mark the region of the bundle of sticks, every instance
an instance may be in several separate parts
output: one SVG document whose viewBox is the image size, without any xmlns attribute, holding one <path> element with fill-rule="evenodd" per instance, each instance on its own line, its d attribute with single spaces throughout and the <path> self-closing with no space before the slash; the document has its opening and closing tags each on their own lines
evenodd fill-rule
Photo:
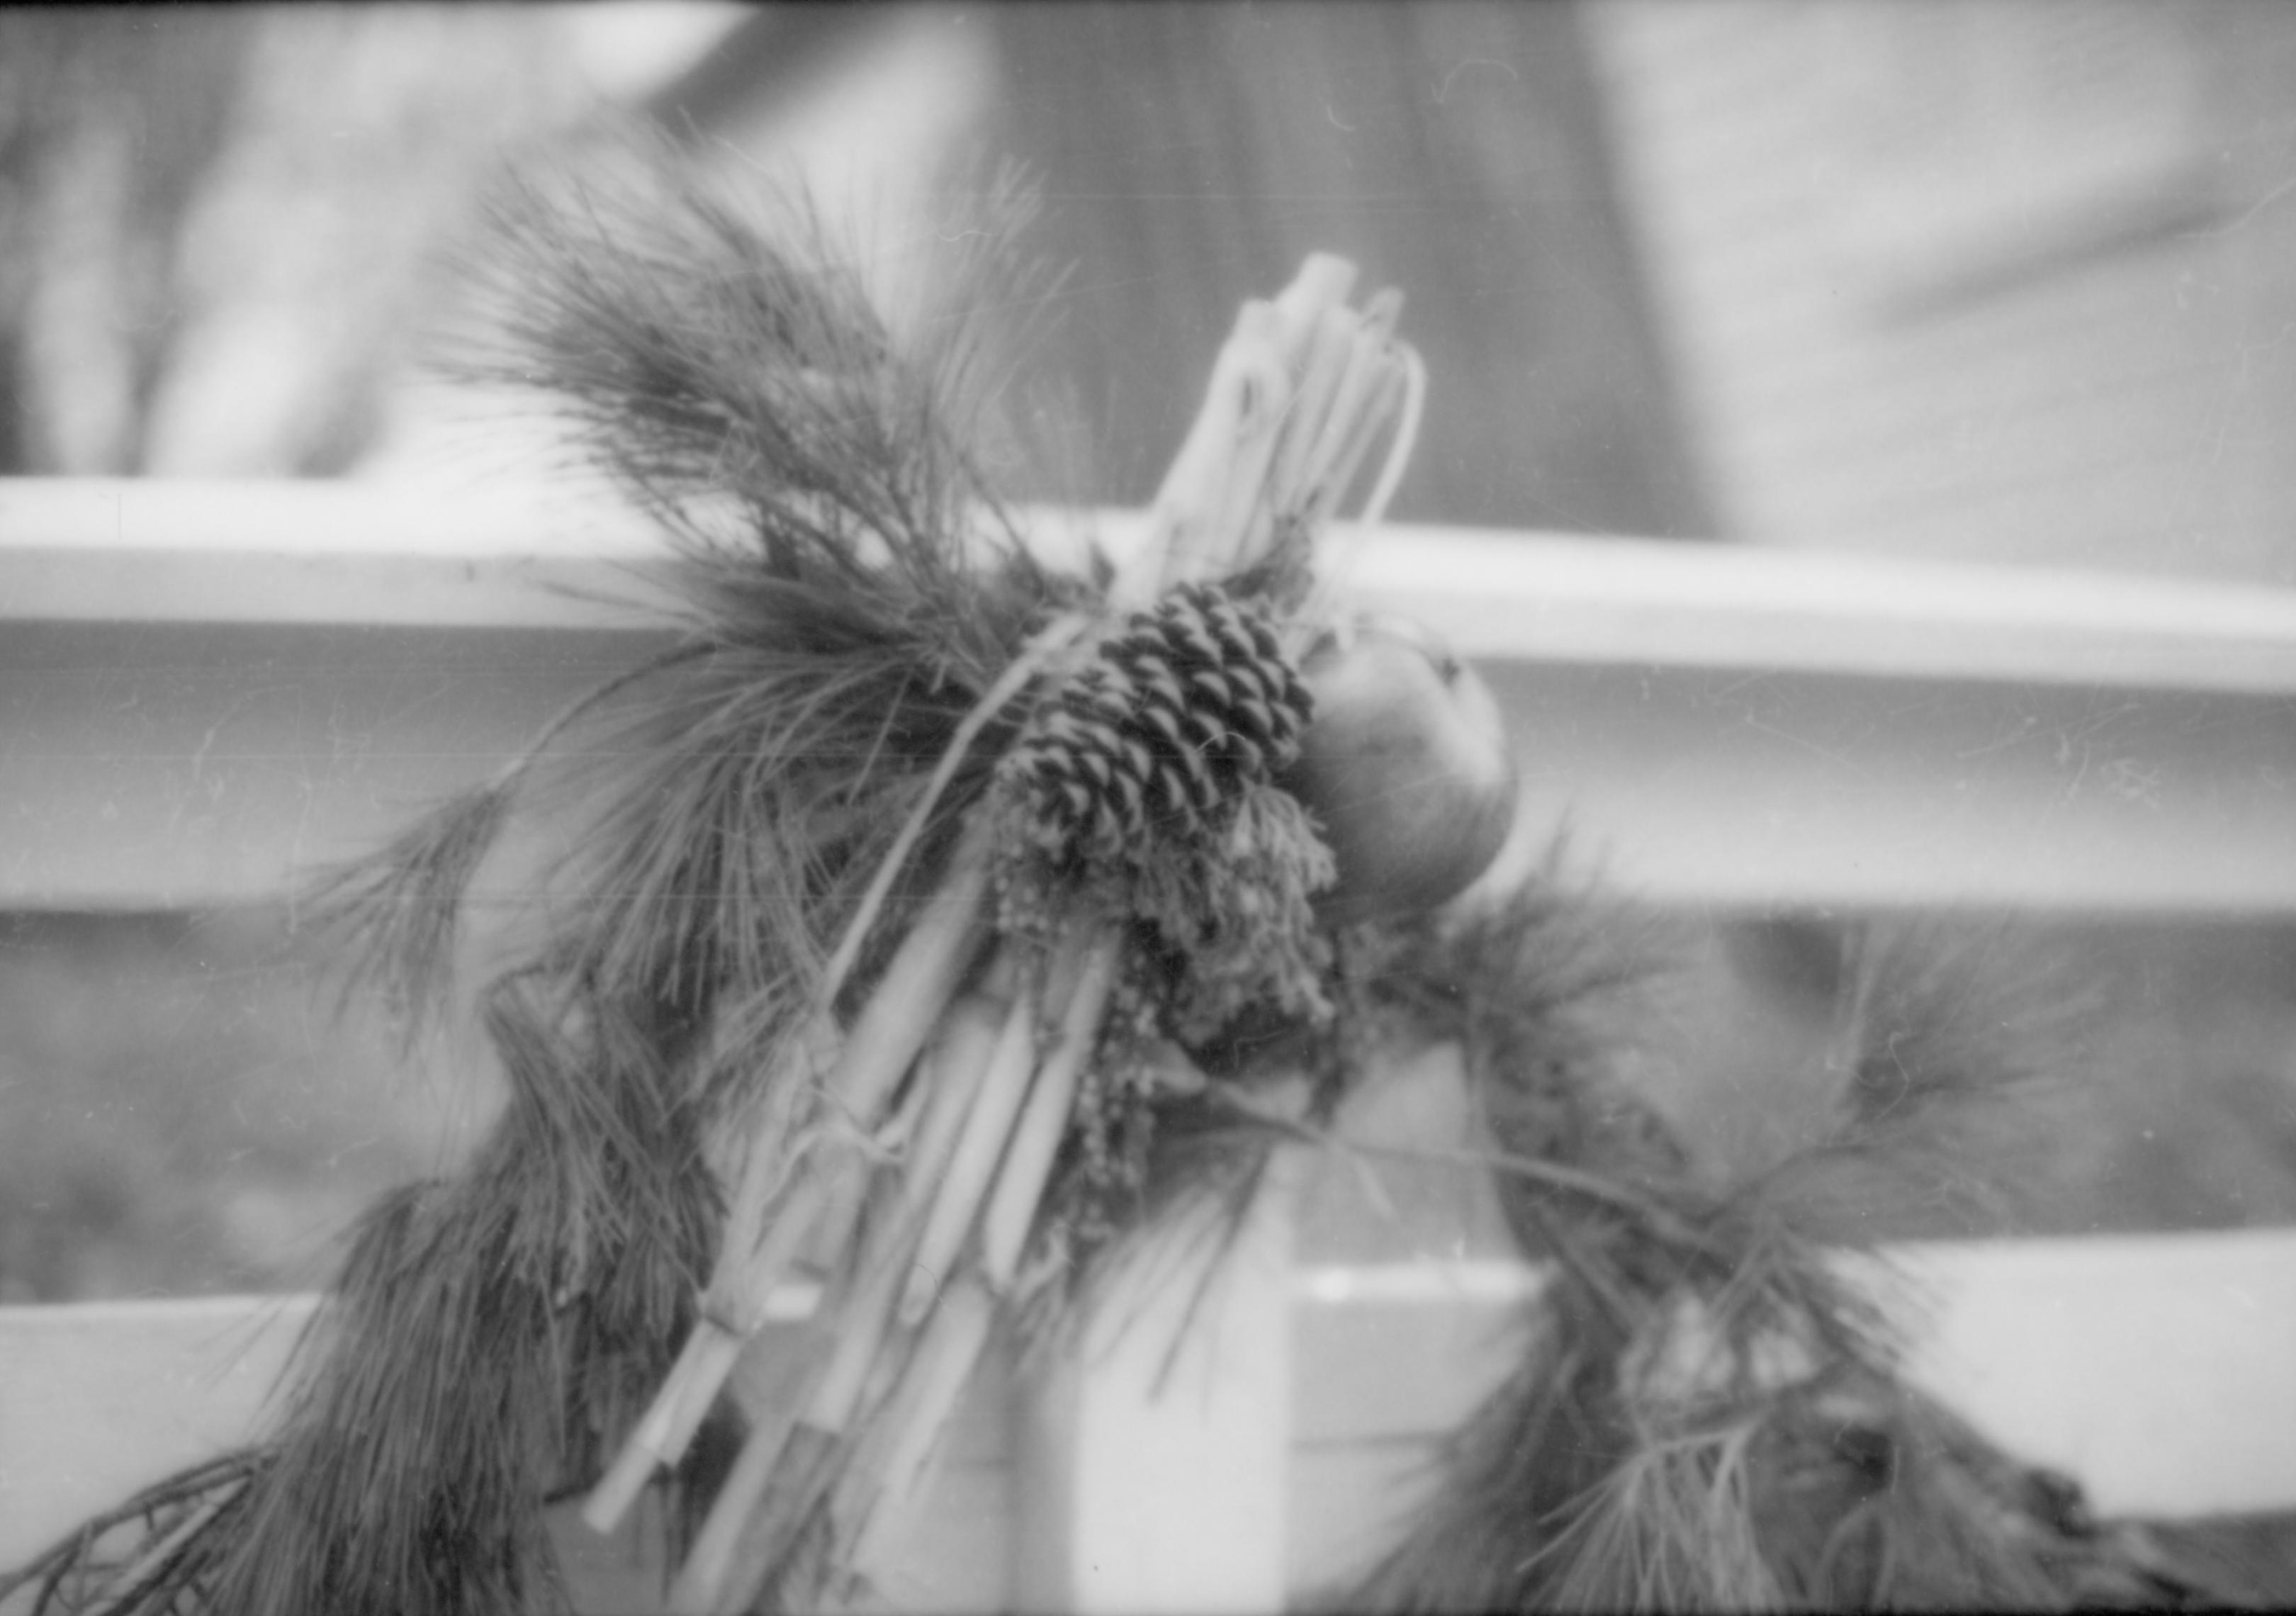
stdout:
<svg viewBox="0 0 2296 1616">
<path fill-rule="evenodd" d="M 1058 893 L 1029 937 L 999 923 L 999 848 L 989 803 L 979 804 L 925 903 L 849 1026 L 830 1015 L 939 793 L 988 720 L 1025 694 L 1043 710 L 1128 621 L 1177 587 L 1283 562 L 1299 569 L 1383 440 L 1387 453 L 1359 518 L 1374 521 L 1395 489 L 1415 432 L 1423 383 L 1417 357 L 1394 337 L 1400 297 L 1390 291 L 1352 308 L 1353 267 L 1319 254 L 1276 299 L 1246 303 L 1218 358 L 1202 408 L 1156 499 L 1145 539 L 1119 564 L 1102 612 L 1064 614 L 1038 633 L 967 718 L 824 970 L 806 1033 L 789 1046 L 799 1070 L 767 1087 L 791 1103 L 758 1116 L 742 1154 L 721 1245 L 695 1325 L 664 1383 L 583 1511 L 596 1530 L 612 1530 L 658 1470 L 677 1464 L 765 1320 L 775 1291 L 808 1268 L 823 1286 L 816 1320 L 767 1377 L 778 1395 L 760 1412 L 677 1577 L 672 1605 L 681 1612 L 740 1611 L 801 1547 L 833 1573 L 872 1562 L 899 1522 L 1017 1277 L 1077 1096 L 1132 959 L 1126 915 L 1087 881 Z M 1330 597 L 1315 592 L 1276 629 L 1284 657 L 1297 659 Z"/>
</svg>

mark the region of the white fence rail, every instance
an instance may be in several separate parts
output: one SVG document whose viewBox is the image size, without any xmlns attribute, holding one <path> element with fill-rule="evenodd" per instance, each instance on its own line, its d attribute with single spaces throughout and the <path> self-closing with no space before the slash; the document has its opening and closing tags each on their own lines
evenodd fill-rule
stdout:
<svg viewBox="0 0 2296 1616">
<path fill-rule="evenodd" d="M 1435 1445 L 1505 1370 L 1506 1315 L 1537 1284 L 1537 1272 L 1511 1264 L 1305 1267 L 1290 1278 L 1289 1375 L 1267 1418 L 1217 1427 L 1178 1417 L 1181 1441 L 1075 1456 L 1103 1472 L 1085 1477 L 1016 1438 L 1012 1394 L 994 1369 L 974 1388 L 914 1536 L 888 1576 L 924 1610 L 996 1610 L 1013 1604 L 1023 1556 L 1047 1552 L 1053 1513 L 1038 1505 L 1016 1521 L 1028 1462 L 1125 1514 L 1103 1544 L 1110 1561 L 1185 1570 L 1197 1598 L 1168 1597 L 1164 1608 L 1275 1609 L 1268 1593 L 1324 1587 L 1379 1550 L 1420 1492 Z M 1933 1308 L 1915 1375 L 2020 1454 L 2080 1477 L 2102 1512 L 2169 1518 L 2296 1509 L 2296 1240 L 2276 1232 L 1904 1247 L 1892 1255 L 1901 1280 L 1926 1292 Z M 15 1563 L 142 1484 L 260 1430 L 275 1377 L 311 1306 L 309 1298 L 264 1297 L 0 1309 L 0 1566 Z M 627 1540 L 597 1546 L 569 1518 L 559 1533 L 597 1610 L 626 1609 L 652 1587 Z M 1262 1503 L 1270 1530 L 1207 1536 L 1184 1516 L 1201 1508 L 1207 1479 L 1267 1473 L 1272 1446 L 1277 1483 Z M 1156 1609 L 1138 1582 L 1089 1588 L 1103 1611 Z"/>
<path fill-rule="evenodd" d="M 1508 710 L 1526 769 L 1524 848 L 1567 819 L 1628 888 L 1668 902 L 1725 905 L 1993 905 L 2095 913 L 2296 916 L 2296 595 L 2265 590 L 1540 536 L 1398 530 L 1371 539 L 1357 564 L 1363 595 L 1431 623 L 1480 660 Z M 506 493 L 439 501 L 343 486 L 0 483 L 0 907 L 136 909 L 273 898 L 298 864 L 355 849 L 429 797 L 485 774 L 566 698 L 639 652 L 645 640 L 584 595 L 642 588 L 643 535 L 609 510 Z M 1083 1389 L 1084 1417 L 1052 1423 L 985 1376 L 901 1575 L 934 1608 L 1062 1599 L 1108 1608 L 1260 1608 L 1346 1570 L 1410 1498 L 1414 1464 L 1491 1379 L 1505 1347 L 1497 1317 L 1536 1277 L 1505 1265 L 1274 1270 L 1224 1389 L 1148 1407 L 1109 1374 Z M 2103 1508 L 2170 1515 L 2296 1506 L 2296 1235 L 2267 1233 L 1905 1249 L 1936 1309 L 1918 1371 L 1984 1426 L 2084 1478 Z M 0 1311 L 0 1565 L 141 1481 L 250 1429 L 302 1301 L 227 1300 Z M 1250 1490 L 1268 1530 L 1198 1536 L 1208 1475 Z M 635 1598 L 630 1566 L 594 1551 L 582 1563 L 594 1602 Z M 1131 1421 L 1121 1458 L 1094 1431 Z"/>
</svg>

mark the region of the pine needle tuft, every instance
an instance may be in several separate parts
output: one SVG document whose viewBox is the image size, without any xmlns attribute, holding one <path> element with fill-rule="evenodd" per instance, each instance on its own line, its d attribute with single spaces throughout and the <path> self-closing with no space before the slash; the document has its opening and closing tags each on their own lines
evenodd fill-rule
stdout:
<svg viewBox="0 0 2296 1616">
<path fill-rule="evenodd" d="M 1389 1554 L 1338 1601 L 1346 1608 L 1390 1611 L 2062 1608 L 2098 1604 L 2143 1607 L 2210 1595 L 2176 1579 L 2133 1536 L 2090 1519 L 2070 1481 L 2015 1461 L 1900 1379 L 1893 1325 L 1836 1272 L 1818 1243 L 1835 1233 L 1799 1185 L 1816 1170 L 1931 1173 L 1967 1110 L 2011 1104 L 2042 1078 L 2067 1018 L 2059 986 L 1911 931 L 1854 936 L 1843 975 L 1839 1119 L 1811 1147 L 1747 1185 L 1714 1183 L 1624 1078 L 1621 1056 L 1655 962 L 1616 910 L 1546 882 L 1493 911 L 1396 948 L 1370 984 L 1374 995 L 1464 1046 L 1509 1221 L 1528 1252 L 1554 1261 L 1554 1277 L 1525 1315 L 1520 1365 L 1447 1444 L 1431 1505 Z"/>
<path fill-rule="evenodd" d="M 494 845 L 510 812 L 512 792 L 507 785 L 490 784 L 467 791 L 420 819 L 381 849 L 322 878 L 306 898 L 309 924 L 346 963 L 344 993 L 372 989 L 409 1046 L 448 1013 L 463 898 L 481 862 Z"/>
<path fill-rule="evenodd" d="M 1004 318 L 1048 283 L 1025 269 L 1013 238 L 1034 204 L 1009 176 L 985 193 L 914 305 L 886 314 L 874 278 L 796 193 L 744 198 L 658 148 L 632 148 L 606 170 L 527 179 L 508 191 L 478 258 L 492 330 L 465 349 L 461 371 L 532 390 L 570 428 L 573 448 L 655 519 L 665 537 L 672 647 L 578 701 L 496 780 L 455 796 L 382 849 L 323 879 L 312 898 L 320 926 L 344 947 L 347 990 L 376 989 L 412 1038 L 450 1011 L 470 892 L 489 855 L 531 832 L 536 879 L 518 882 L 470 999 L 508 1085 L 506 1111 L 472 1162 L 453 1180 L 406 1187 L 371 1213 L 304 1352 L 281 1431 L 152 1578 L 151 1609 L 182 1599 L 249 1616 L 385 1610 L 491 1616 L 565 1608 L 542 1500 L 593 1481 L 660 1383 L 710 1267 L 725 1213 L 712 1144 L 814 1076 L 785 1054 L 806 1042 L 824 959 L 968 714 L 1037 630 L 1089 591 L 1029 559 L 989 485 L 1010 445 L 994 414 L 1011 378 L 996 355 Z M 993 722 L 925 816 L 914 871 L 895 882 L 840 1011 L 870 992 L 1009 742 L 1018 715 Z"/>
</svg>

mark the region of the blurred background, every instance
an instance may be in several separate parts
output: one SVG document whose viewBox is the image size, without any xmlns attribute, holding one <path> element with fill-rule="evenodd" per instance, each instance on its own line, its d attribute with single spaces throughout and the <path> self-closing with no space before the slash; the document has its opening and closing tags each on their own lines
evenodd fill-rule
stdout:
<svg viewBox="0 0 2296 1616">
<path fill-rule="evenodd" d="M 806 180 L 897 261 L 940 193 L 1017 157 L 1045 193 L 1037 247 L 1070 271 L 1033 352 L 1072 402 L 1058 422 L 1075 487 L 1019 489 L 1126 505 L 1152 492 L 1239 301 L 1280 286 L 1307 251 L 1333 250 L 1404 291 L 1434 384 L 1418 454 L 1392 513 L 1402 521 L 1904 554 L 2296 585 L 2296 11 L 2272 0 L 1578 0 L 1578 4 L 726 5 L 0 8 L 0 476 L 314 477 L 474 486 L 519 463 L 518 432 L 425 379 L 457 290 L 454 258 L 500 174 L 634 119 L 733 169 Z M 356 1012 L 337 1020 L 283 913 L 0 915 L 0 1301 L 317 1284 L 341 1226 L 384 1185 L 452 1160 L 489 1103 L 465 1086 L 408 1078 Z M 2282 926 L 2024 921 L 2012 939 L 2088 983 L 2084 1093 L 2059 1109 L 2026 1198 L 1995 1226 L 2063 1232 L 2296 1221 L 2296 935 Z M 1656 1046 L 1712 1055 L 1677 1087 L 1702 1133 L 1752 1160 L 1824 1062 L 1837 915 L 1707 916 Z M 1894 1232 L 1967 1232 L 1897 1208 Z"/>
</svg>

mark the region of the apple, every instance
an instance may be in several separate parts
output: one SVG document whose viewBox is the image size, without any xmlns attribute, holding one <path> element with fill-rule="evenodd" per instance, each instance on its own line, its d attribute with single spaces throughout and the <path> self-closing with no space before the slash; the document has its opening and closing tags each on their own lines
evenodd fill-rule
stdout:
<svg viewBox="0 0 2296 1616">
<path fill-rule="evenodd" d="M 1318 819 L 1337 865 L 1337 884 L 1318 900 L 1318 912 L 1328 923 L 1342 925 L 1431 908 L 1459 894 L 1492 864 L 1513 825 L 1517 775 L 1503 716 L 1487 685 L 1429 631 L 1400 619 L 1363 617 L 1341 625 L 1308 652 L 1300 671 L 1315 703 L 1298 759 L 1281 781 Z"/>
</svg>

